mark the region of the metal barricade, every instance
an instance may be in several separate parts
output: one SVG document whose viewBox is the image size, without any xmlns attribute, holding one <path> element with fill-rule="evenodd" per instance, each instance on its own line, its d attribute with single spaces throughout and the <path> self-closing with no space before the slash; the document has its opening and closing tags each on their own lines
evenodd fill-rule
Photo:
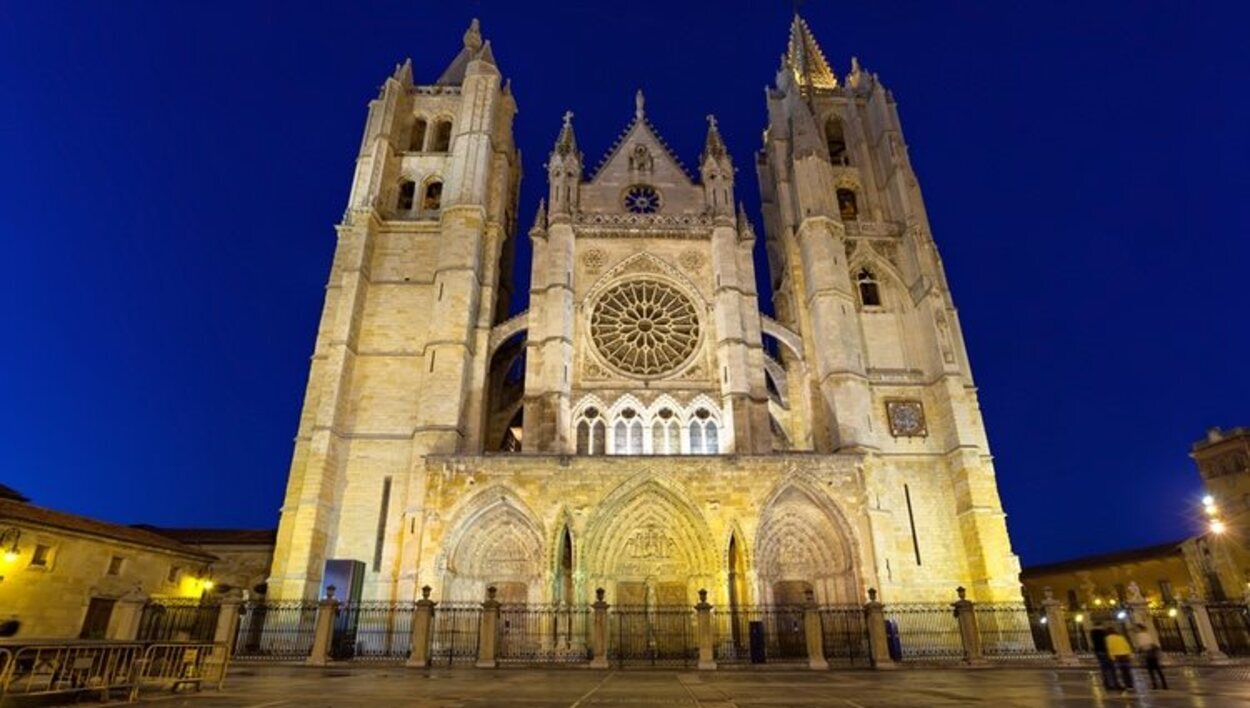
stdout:
<svg viewBox="0 0 1250 708">
<path fill-rule="evenodd" d="M 434 623 L 431 640 L 431 664 L 439 665 L 471 664 L 477 662 L 479 646 L 479 636 L 482 612 L 481 603 L 440 603 L 434 610 Z"/>
<path fill-rule="evenodd" d="M 136 665 L 141 658 L 145 647 L 137 643 L 109 642 L 75 642 L 67 643 L 30 644 L 8 648 L 10 655 L 0 683 L 0 697 L 98 694 L 102 700 L 108 700 L 116 690 L 129 692 L 135 685 Z"/>
<path fill-rule="evenodd" d="M 1049 635 L 1039 613 L 1030 613 L 1023 603 L 977 603 L 975 607 L 976 619 L 982 654 L 985 658 L 999 660 L 1049 658 L 1053 656 Z"/>
<path fill-rule="evenodd" d="M 135 674 L 129 698 L 135 701 L 142 689 L 154 687 L 175 692 L 188 685 L 198 690 L 206 684 L 220 689 L 227 673 L 229 658 L 229 648 L 223 643 L 173 642 L 151 644 L 145 648 L 142 658 L 135 664 Z"/>
<path fill-rule="evenodd" d="M 496 655 L 497 661 L 502 664 L 579 663 L 590 661 L 589 631 L 590 609 L 584 606 L 578 607 L 563 605 L 502 605 L 500 609 Z"/>
<path fill-rule="evenodd" d="M 893 660 L 904 662 L 948 662 L 961 661 L 964 657 L 964 649 L 957 619 L 950 604 L 934 603 L 887 605 L 884 610 L 888 650 Z"/>
<path fill-rule="evenodd" d="M 305 659 L 310 655 L 315 635 L 318 603 L 314 601 L 278 601 L 280 602 L 247 603 L 241 610 L 234 647 L 235 659 L 292 661 Z"/>
<path fill-rule="evenodd" d="M 12 657 L 12 653 L 8 648 L 0 647 L 0 698 L 4 695 L 10 678 L 9 674 L 13 666 Z"/>
</svg>

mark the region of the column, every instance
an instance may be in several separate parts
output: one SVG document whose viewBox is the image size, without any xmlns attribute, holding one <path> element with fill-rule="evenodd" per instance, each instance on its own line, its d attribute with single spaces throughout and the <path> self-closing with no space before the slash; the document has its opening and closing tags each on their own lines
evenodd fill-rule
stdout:
<svg viewBox="0 0 1250 708">
<path fill-rule="evenodd" d="M 608 618 L 607 613 L 609 606 L 604 600 L 605 592 L 604 588 L 596 588 L 596 601 L 592 606 L 593 610 L 592 641 L 592 656 L 590 668 L 608 668 L 607 652 Z"/>
<path fill-rule="evenodd" d="M 884 605 L 877 601 L 877 592 L 876 588 L 869 588 L 869 601 L 864 606 L 864 615 L 868 630 L 870 657 L 873 667 L 877 669 L 892 669 L 897 667 L 890 655 L 884 617 Z"/>
<path fill-rule="evenodd" d="M 1203 648 L 1201 654 L 1203 658 L 1217 662 L 1227 661 L 1227 656 L 1220 650 L 1207 609 L 1206 602 L 1194 595 L 1185 603 L 1191 612 L 1194 629 Z"/>
<path fill-rule="evenodd" d="M 475 665 L 479 668 L 493 668 L 497 667 L 496 656 L 496 649 L 500 603 L 495 599 L 497 591 L 496 587 L 491 586 L 487 588 L 487 598 L 482 604 L 482 615 L 480 625 L 478 659 Z"/>
<path fill-rule="evenodd" d="M 1062 664 L 1074 664 L 1078 661 L 1072 648 L 1071 638 L 1068 632 L 1063 603 L 1053 598 L 1048 587 L 1046 593 L 1046 598 L 1042 601 L 1043 617 L 1057 660 Z"/>
<path fill-rule="evenodd" d="M 425 584 L 422 588 L 422 599 L 417 602 L 413 619 L 410 638 L 410 655 L 406 664 L 408 667 L 425 668 L 429 666 L 430 660 L 430 643 L 433 626 L 433 614 L 436 603 L 430 600 L 431 587 Z"/>
<path fill-rule="evenodd" d="M 242 599 L 238 591 L 233 591 L 221 600 L 214 636 L 214 642 L 225 645 L 227 654 L 232 653 L 237 635 Z"/>
<path fill-rule="evenodd" d="M 806 647 L 809 660 L 809 668 L 817 670 L 824 670 L 830 667 L 824 654 L 823 635 L 823 630 L 821 618 L 814 596 L 814 592 L 810 589 L 805 592 L 806 598 L 804 613 L 804 620 Z"/>
<path fill-rule="evenodd" d="M 957 588 L 958 599 L 952 606 L 955 612 L 964 649 L 966 663 L 979 663 L 982 658 L 979 634 L 976 620 L 974 603 L 966 599 L 966 589 L 962 586 Z"/>
<path fill-rule="evenodd" d="M 324 666 L 328 664 L 331 644 L 333 637 L 333 625 L 337 614 L 339 603 L 334 597 L 336 590 L 335 585 L 326 587 L 326 596 L 318 605 L 315 626 L 314 639 L 310 655 L 305 663 L 312 666 Z"/>
<path fill-rule="evenodd" d="M 696 613 L 696 635 L 698 646 L 698 660 L 697 669 L 702 670 L 715 670 L 717 666 L 714 656 L 714 648 L 713 629 L 711 621 L 711 611 L 712 607 L 707 601 L 707 589 L 698 590 L 699 602 L 695 607 Z"/>
</svg>

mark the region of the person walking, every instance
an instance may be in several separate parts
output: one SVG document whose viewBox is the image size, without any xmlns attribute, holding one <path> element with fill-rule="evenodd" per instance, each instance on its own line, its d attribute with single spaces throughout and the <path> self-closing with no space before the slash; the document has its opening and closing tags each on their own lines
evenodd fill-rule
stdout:
<svg viewBox="0 0 1250 708">
<path fill-rule="evenodd" d="M 1112 628 L 1106 636 L 1106 642 L 1107 654 L 1114 663 L 1119 672 L 1124 691 L 1134 691 L 1134 686 L 1131 672 L 1132 668 L 1131 660 L 1133 652 L 1132 647 L 1126 637 Z"/>
<path fill-rule="evenodd" d="M 1161 648 L 1155 637 L 1144 624 L 1139 623 L 1134 627 L 1133 642 L 1138 652 L 1142 655 L 1151 683 L 1152 688 L 1169 689 L 1161 667 Z"/>
<path fill-rule="evenodd" d="M 1113 662 L 1107 651 L 1107 638 L 1109 631 L 1106 626 L 1100 624 L 1093 627 L 1089 632 L 1091 647 L 1097 661 L 1105 690 L 1122 690 L 1117 679 Z"/>
</svg>

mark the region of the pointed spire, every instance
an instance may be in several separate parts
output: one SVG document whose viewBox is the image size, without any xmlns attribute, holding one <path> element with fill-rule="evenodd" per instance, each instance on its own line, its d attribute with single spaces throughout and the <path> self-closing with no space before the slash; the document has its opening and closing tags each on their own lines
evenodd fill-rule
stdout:
<svg viewBox="0 0 1250 708">
<path fill-rule="evenodd" d="M 470 52 L 475 52 L 483 45 L 482 36 L 480 30 L 480 24 L 478 18 L 473 18 L 468 29 L 463 36 L 464 47 L 470 50 Z"/>
<path fill-rule="evenodd" d="M 574 115 L 572 111 L 566 111 L 563 117 L 563 125 L 555 146 L 555 153 L 563 157 L 576 154 L 580 157 L 578 150 L 574 131 L 572 123 L 572 119 Z"/>
<path fill-rule="evenodd" d="M 645 119 L 645 98 L 642 90 L 640 89 L 636 91 L 635 102 L 635 118 L 640 121 Z"/>
<path fill-rule="evenodd" d="M 728 151 L 720 134 L 718 128 L 717 121 L 714 115 L 709 114 L 706 118 L 708 122 L 708 129 L 705 144 L 701 158 L 701 162 L 710 158 L 716 160 L 724 159 L 728 155 Z"/>
<path fill-rule="evenodd" d="M 491 66 L 496 66 L 496 63 L 491 46 L 491 42 L 487 39 L 482 46 L 473 59 L 488 64 Z"/>
<path fill-rule="evenodd" d="M 837 88 L 837 78 L 804 20 L 796 12 L 791 26 L 789 43 L 785 62 L 793 73 L 796 83 L 805 90 L 832 90 Z"/>
<path fill-rule="evenodd" d="M 532 235 L 545 232 L 547 225 L 547 217 L 545 199 L 541 199 L 538 207 L 530 233 Z"/>
</svg>

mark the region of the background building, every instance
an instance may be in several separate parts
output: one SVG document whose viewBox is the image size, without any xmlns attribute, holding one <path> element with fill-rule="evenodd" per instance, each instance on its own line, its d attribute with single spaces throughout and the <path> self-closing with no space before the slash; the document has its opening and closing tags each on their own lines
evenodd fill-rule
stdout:
<svg viewBox="0 0 1250 708">
<path fill-rule="evenodd" d="M 511 131 L 517 103 L 475 21 L 451 65 L 434 81 L 416 80 L 410 62 L 398 67 L 371 104 L 329 281 L 290 472 L 269 588 L 280 599 L 321 593 L 327 560 L 346 561 L 363 598 L 409 600 L 427 583 L 441 599 L 478 600 L 490 584 L 511 602 L 586 602 L 602 586 L 613 604 L 690 604 L 701 587 L 719 604 L 797 602 L 811 589 L 820 602 L 860 603 L 871 586 L 893 600 L 946 599 L 961 584 L 977 599 L 1015 599 L 1019 581 L 961 331 L 890 92 L 855 60 L 844 79 L 835 74 L 804 22 L 796 16 L 776 82 L 766 95 L 769 118 L 755 165 L 763 191 L 764 231 L 777 319 L 762 316 L 755 282 L 755 228 L 735 200 L 736 164 L 711 117 L 695 171 L 688 170 L 665 144 L 638 94 L 612 149 L 590 169 L 568 113 L 544 165 L 550 188 L 527 233 L 534 247 L 528 310 L 509 316 L 521 162 Z"/>
</svg>

